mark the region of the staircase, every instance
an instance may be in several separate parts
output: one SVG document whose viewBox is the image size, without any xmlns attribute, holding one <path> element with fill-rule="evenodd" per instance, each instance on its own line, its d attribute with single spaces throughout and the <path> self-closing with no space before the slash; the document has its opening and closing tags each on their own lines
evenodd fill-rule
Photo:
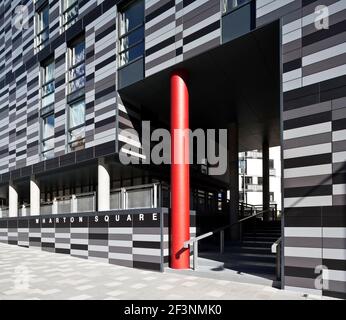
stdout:
<svg viewBox="0 0 346 320">
<path fill-rule="evenodd" d="M 280 221 L 272 221 L 268 222 L 256 221 L 256 225 L 252 224 L 244 226 L 242 241 L 236 243 L 229 240 L 225 240 L 225 249 L 224 254 L 220 255 L 218 251 L 217 244 L 206 243 L 200 247 L 199 255 L 202 259 L 200 264 L 203 271 L 203 265 L 214 265 L 209 261 L 215 261 L 219 262 L 219 266 L 210 267 L 210 274 L 212 277 L 212 271 L 226 271 L 235 273 L 239 275 L 244 275 L 247 281 L 251 278 L 250 282 L 265 284 L 270 284 L 274 286 L 280 286 L 276 278 L 276 255 L 271 252 L 271 245 L 281 237 L 281 225 Z"/>
</svg>

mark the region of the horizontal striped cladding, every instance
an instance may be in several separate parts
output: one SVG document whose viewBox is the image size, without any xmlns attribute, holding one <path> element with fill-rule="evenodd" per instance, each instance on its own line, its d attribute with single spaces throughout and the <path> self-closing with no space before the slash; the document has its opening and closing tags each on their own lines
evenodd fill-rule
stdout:
<svg viewBox="0 0 346 320">
<path fill-rule="evenodd" d="M 124 211 L 114 211 L 107 213 L 84 214 L 82 215 L 72 214 L 40 217 L 0 219 L 0 242 L 20 246 L 40 249 L 46 251 L 70 255 L 81 258 L 100 261 L 123 266 L 161 271 L 163 271 L 164 253 L 168 254 L 168 234 L 164 236 L 163 227 L 168 232 L 168 223 L 163 222 L 163 212 L 167 215 L 168 210 L 164 208 L 147 209 Z"/>
<path fill-rule="evenodd" d="M 333 204 L 332 153 L 332 101 L 319 102 L 320 86 L 312 86 L 305 89 L 298 89 L 285 94 L 284 99 L 283 124 L 283 157 L 284 179 L 284 207 L 288 210 L 288 208 L 310 207 L 317 208 L 324 205 L 328 206 Z M 317 97 L 309 104 L 304 96 L 312 94 Z M 296 101 L 294 107 L 284 108 L 292 100 Z"/>
<path fill-rule="evenodd" d="M 322 207 L 299 207 L 295 208 L 291 207 L 292 208 L 286 208 L 285 211 L 286 216 L 285 217 L 285 228 L 290 227 L 304 227 L 315 228 L 322 227 L 322 211 L 323 211 Z M 325 222 L 332 224 L 335 219 L 327 217 L 326 218 Z M 339 218 L 341 217 L 335 213 Z"/>
<path fill-rule="evenodd" d="M 67 136 L 66 87 L 66 61 L 67 41 L 71 40 L 85 30 L 87 63 L 86 68 L 87 87 L 86 98 L 87 105 L 86 124 L 86 148 L 93 147 L 112 141 L 116 144 L 116 103 L 115 94 L 116 64 L 115 60 L 116 52 L 116 6 L 113 0 L 87 1 L 79 1 L 79 10 L 78 21 L 65 32 L 60 31 L 60 1 L 49 1 L 49 8 L 50 21 L 49 30 L 49 41 L 46 47 L 38 53 L 34 49 L 34 15 L 35 7 L 32 1 L 28 3 L 29 15 L 29 28 L 21 30 L 11 28 L 12 16 L 9 12 L 13 12 L 20 1 L 0 2 L 0 10 L 5 13 L 1 16 L 0 33 L 0 60 L 5 62 L 0 66 L 0 175 L 20 168 L 29 171 L 33 165 L 40 163 L 39 94 L 39 62 L 52 55 L 55 61 L 55 102 L 54 106 L 55 122 L 54 149 L 55 157 L 63 156 L 67 152 L 66 145 Z M 98 109 L 93 110 L 95 104 Z"/>
<path fill-rule="evenodd" d="M 89 97 L 90 101 L 94 101 L 94 107 L 88 111 L 88 117 L 93 120 L 87 130 L 90 142 L 87 145 L 96 145 L 116 140 L 116 111 L 117 107 L 116 80 L 116 49 L 115 40 L 117 36 L 116 23 L 116 11 L 114 6 L 113 10 L 109 10 L 93 23 L 89 25 L 90 33 L 88 44 L 88 49 L 92 52 L 88 67 L 88 74 L 92 74 L 91 85 L 86 95 Z"/>
<path fill-rule="evenodd" d="M 346 9 L 346 4 L 342 1 L 329 0 L 327 1 L 316 1 L 312 3 L 306 3 L 303 9 L 289 14 L 283 18 L 283 27 L 282 31 L 283 35 L 283 90 L 285 92 L 344 75 L 346 72 L 345 29 L 346 23 L 345 17 Z M 315 10 L 317 5 L 327 5 L 329 12 L 329 28 L 324 30 L 318 30 L 315 25 Z"/>
<path fill-rule="evenodd" d="M 33 121 L 35 117 L 31 117 L 34 111 L 35 98 L 33 97 L 37 91 L 34 78 L 38 76 L 34 72 L 32 63 L 30 59 L 33 53 L 33 34 L 30 29 L 33 27 L 33 7 L 32 3 L 28 3 L 28 29 L 20 30 L 16 28 L 11 28 L 12 13 L 21 2 L 19 1 L 8 1 L 0 3 L 0 9 L 3 13 L 1 17 L 0 32 L 0 59 L 2 62 L 0 68 L 0 131 L 0 149 L 2 153 L 0 157 L 0 173 L 6 172 L 9 168 L 13 170 L 23 167 L 29 162 L 37 160 L 35 154 L 36 148 L 34 144 L 37 140 L 37 136 L 27 137 L 36 129 Z"/>
<path fill-rule="evenodd" d="M 300 9 L 302 4 L 302 0 L 256 0 L 256 22 L 257 26 L 260 26 L 266 24 L 284 16 L 285 16 L 295 10 Z"/>
<path fill-rule="evenodd" d="M 148 76 L 191 57 L 197 54 L 210 49 L 220 44 L 221 29 L 220 28 L 220 4 L 218 0 L 206 1 L 207 0 L 181 1 L 166 0 L 162 1 L 146 1 L 145 46 L 146 50 L 145 55 L 145 74 Z"/>
<path fill-rule="evenodd" d="M 139 125 L 141 118 L 140 109 L 138 109 L 132 105 L 130 106 L 128 103 L 124 104 L 119 94 L 117 98 L 118 104 L 117 114 L 118 128 L 117 138 L 118 144 L 118 152 L 122 153 L 130 157 L 140 159 L 144 157 L 143 150 L 140 139 L 139 134 L 141 134 Z"/>
</svg>

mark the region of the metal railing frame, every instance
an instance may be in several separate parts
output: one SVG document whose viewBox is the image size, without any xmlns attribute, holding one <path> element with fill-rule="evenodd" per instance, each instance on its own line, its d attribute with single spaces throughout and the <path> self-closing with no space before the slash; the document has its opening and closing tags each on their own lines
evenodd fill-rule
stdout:
<svg viewBox="0 0 346 320">
<path fill-rule="evenodd" d="M 160 184 L 161 183 L 152 183 L 150 184 L 146 184 L 134 186 L 123 187 L 121 188 L 113 189 L 109 192 L 112 194 L 116 193 L 120 193 L 120 209 L 128 209 L 127 196 L 126 196 L 128 191 L 144 189 L 148 189 L 152 190 L 152 208 L 156 208 L 156 207 L 160 206 L 161 200 L 161 188 L 159 188 Z"/>
<path fill-rule="evenodd" d="M 190 248 L 192 244 L 193 254 L 193 270 L 197 270 L 198 266 L 198 242 L 201 240 L 216 234 L 220 232 L 220 254 L 224 254 L 224 236 L 225 230 L 230 229 L 235 226 L 239 224 L 240 228 L 240 238 L 242 238 L 241 234 L 242 232 L 242 225 L 244 222 L 254 218 L 265 213 L 272 211 L 272 209 L 267 210 L 261 211 L 252 215 L 241 219 L 234 223 L 221 227 L 209 232 L 193 238 L 184 242 L 184 248 Z"/>
<path fill-rule="evenodd" d="M 277 280 L 280 280 L 281 278 L 281 257 L 282 237 L 280 237 L 277 241 L 272 244 L 271 248 L 271 252 L 276 254 L 276 276 Z"/>
</svg>

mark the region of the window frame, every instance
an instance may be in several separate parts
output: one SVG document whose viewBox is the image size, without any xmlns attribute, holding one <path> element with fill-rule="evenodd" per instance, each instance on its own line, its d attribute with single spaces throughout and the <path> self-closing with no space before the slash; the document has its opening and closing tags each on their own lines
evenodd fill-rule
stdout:
<svg viewBox="0 0 346 320">
<path fill-rule="evenodd" d="M 67 74 L 68 86 L 67 91 L 68 89 L 68 94 L 71 94 L 78 91 L 79 90 L 83 89 L 85 87 L 86 79 L 86 58 L 85 49 L 86 51 L 85 38 L 81 37 L 72 42 L 68 49 L 68 63 Z M 83 59 L 75 64 L 73 64 L 73 51 L 79 44 L 83 44 L 84 46 L 84 54 Z M 84 86 L 78 88 L 74 90 L 71 90 L 71 84 L 73 83 L 80 78 L 84 78 Z M 71 74 L 73 70 L 75 70 L 83 64 L 84 64 L 84 73 L 81 75 L 71 78 Z"/>
<path fill-rule="evenodd" d="M 144 57 L 145 53 L 145 5 L 144 0 L 136 0 L 131 2 L 122 8 L 119 9 L 118 16 L 118 51 L 118 69 L 123 68 L 132 63 Z M 121 25 L 123 22 L 123 14 L 130 8 L 138 2 L 143 2 L 143 21 L 131 29 L 122 34 L 121 31 Z M 137 41 L 131 45 L 126 48 L 127 49 L 120 50 L 121 46 L 121 41 L 125 38 L 139 30 L 139 29 L 143 28 L 143 35 L 142 39 Z M 137 57 L 132 60 L 127 61 L 126 63 L 122 64 L 120 57 L 125 53 L 136 47 L 143 43 L 143 51 L 140 56 Z"/>
<path fill-rule="evenodd" d="M 53 116 L 53 120 L 54 122 L 53 129 L 55 126 L 55 116 L 53 111 L 50 112 L 41 116 L 41 139 L 40 143 L 41 147 L 41 155 L 43 160 L 45 160 L 53 158 L 54 156 L 53 157 L 49 157 L 45 156 L 45 155 L 54 150 L 54 146 L 49 149 L 45 150 L 44 149 L 44 143 L 51 140 L 52 140 L 54 144 L 54 137 L 55 139 L 54 131 L 53 134 L 51 136 L 45 137 L 43 136 L 44 130 L 45 120 L 52 116 Z"/>
<path fill-rule="evenodd" d="M 248 4 L 254 0 L 245 0 L 245 2 L 241 4 L 235 5 L 237 6 L 232 6 L 229 8 L 228 9 L 228 4 L 229 0 L 221 0 L 221 11 L 222 15 L 225 15 L 233 11 L 237 10 L 242 7 Z"/>
<path fill-rule="evenodd" d="M 75 0 L 70 6 L 65 9 L 64 10 L 64 6 L 65 0 L 61 0 L 60 5 L 61 3 L 61 28 L 64 32 L 66 30 L 76 22 L 78 18 L 79 12 L 79 5 L 78 0 Z M 76 9 L 76 13 L 72 18 L 68 20 L 66 19 L 66 15 L 71 11 L 74 9 Z"/>
<path fill-rule="evenodd" d="M 37 10 L 35 14 L 35 24 L 36 24 L 35 28 L 35 32 L 36 48 L 38 51 L 42 50 L 46 45 L 49 40 L 50 31 L 49 28 L 49 5 L 47 2 L 46 4 Z M 38 29 L 42 27 L 41 26 L 43 20 L 41 16 L 45 10 L 47 10 L 48 16 L 48 25 L 44 28 L 41 30 Z M 44 40 L 43 41 L 41 37 L 46 33 L 48 37 Z"/>
<path fill-rule="evenodd" d="M 55 91 L 55 72 L 53 74 L 53 78 L 47 82 L 46 82 L 45 78 L 46 73 L 45 69 L 50 65 L 53 64 L 53 70 L 55 71 L 55 62 L 54 57 L 50 57 L 43 62 L 40 67 L 41 68 L 40 73 L 40 99 L 41 109 L 45 109 L 54 104 L 54 101 L 51 103 L 44 106 L 43 105 L 42 103 L 44 98 L 48 97 L 50 95 L 54 95 Z M 45 87 L 53 83 L 53 90 L 51 93 L 43 94 L 44 90 L 44 86 Z"/>
<path fill-rule="evenodd" d="M 71 144 L 81 141 L 83 141 L 83 150 L 85 147 L 85 137 L 86 117 L 86 106 L 85 99 L 84 97 L 71 101 L 68 105 L 68 116 L 67 123 L 68 127 L 67 134 L 67 141 L 68 151 L 71 152 L 76 151 L 81 149 L 76 149 L 72 148 Z M 83 123 L 80 124 L 73 127 L 71 127 L 71 119 L 70 121 L 71 113 L 71 107 L 76 104 L 83 101 L 84 103 L 84 119 Z M 84 136 L 81 138 L 77 140 L 71 141 L 71 133 L 76 130 L 83 128 L 84 126 Z"/>
<path fill-rule="evenodd" d="M 44 130 L 44 122 L 48 117 L 53 116 L 54 122 L 55 127 L 54 103 L 54 99 L 53 102 L 43 106 L 42 102 L 44 98 L 50 95 L 54 96 L 55 90 L 55 63 L 54 56 L 51 56 L 41 63 L 40 68 L 40 113 L 41 111 L 40 120 L 40 151 L 42 159 L 46 160 L 52 158 L 44 156 L 50 152 L 50 151 L 54 150 L 54 147 L 44 151 L 44 143 L 50 140 L 54 140 L 54 132 L 51 136 L 45 137 L 43 136 Z M 53 65 L 53 75 L 52 79 L 51 79 L 46 82 L 46 68 L 51 65 Z M 47 86 L 53 82 L 53 92 L 43 95 L 43 88 Z"/>
</svg>

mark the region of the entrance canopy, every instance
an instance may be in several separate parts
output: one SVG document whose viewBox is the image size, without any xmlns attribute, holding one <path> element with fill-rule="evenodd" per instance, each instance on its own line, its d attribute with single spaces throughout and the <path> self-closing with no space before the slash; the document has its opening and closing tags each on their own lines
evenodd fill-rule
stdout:
<svg viewBox="0 0 346 320">
<path fill-rule="evenodd" d="M 239 125 L 239 146 L 241 151 L 261 149 L 264 137 L 268 139 L 270 146 L 276 146 L 280 144 L 280 51 L 279 26 L 276 22 L 265 26 L 237 39 L 170 67 L 122 89 L 119 92 L 126 105 L 126 100 L 137 104 L 157 115 L 163 123 L 169 124 L 170 114 L 170 75 L 173 69 L 186 69 L 189 75 L 188 81 L 190 102 L 190 129 L 203 128 L 226 128 L 229 123 L 236 119 Z"/>
</svg>

